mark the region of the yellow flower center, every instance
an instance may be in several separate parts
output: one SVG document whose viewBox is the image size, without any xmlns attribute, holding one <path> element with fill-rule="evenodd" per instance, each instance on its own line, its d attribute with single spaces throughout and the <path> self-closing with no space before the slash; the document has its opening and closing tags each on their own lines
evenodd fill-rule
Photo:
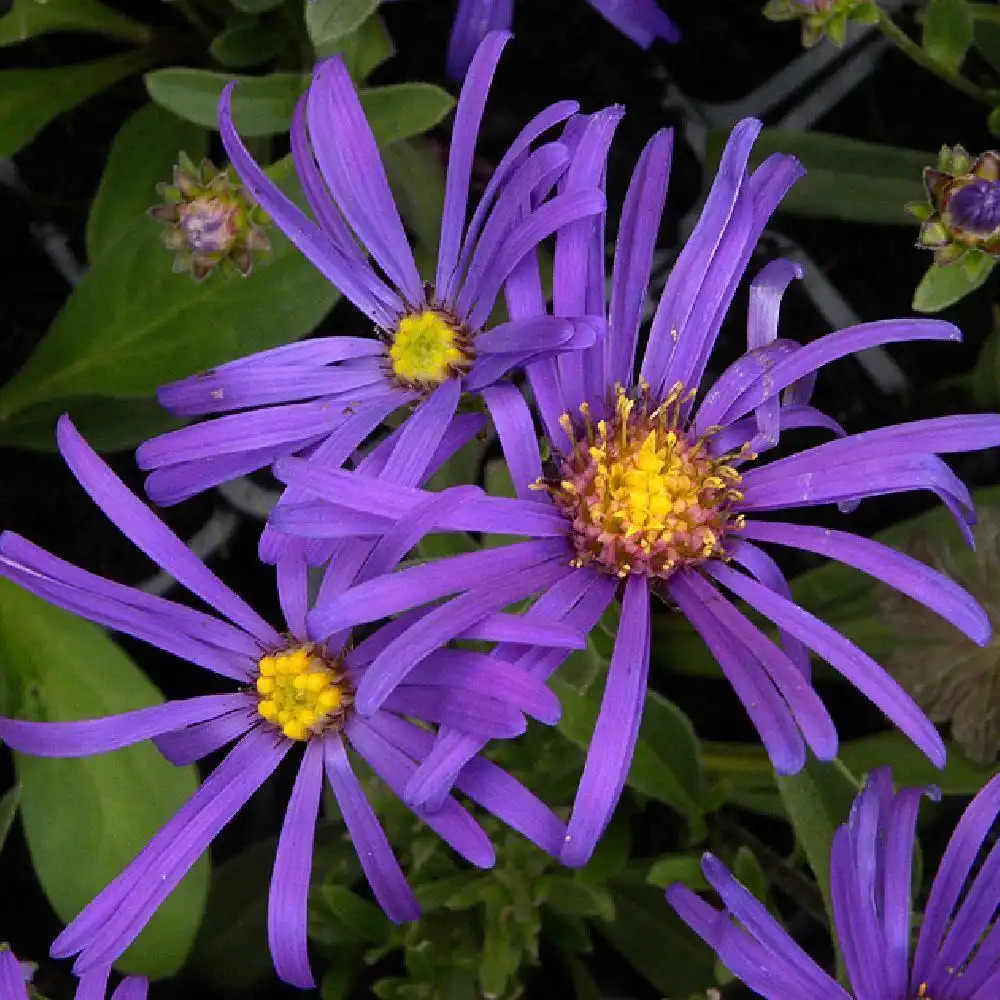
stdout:
<svg viewBox="0 0 1000 1000">
<path fill-rule="evenodd" d="M 405 316 L 399 321 L 389 351 L 393 372 L 397 379 L 405 385 L 423 388 L 433 387 L 468 369 L 472 359 L 471 343 L 468 334 L 457 320 L 435 309 L 426 309 Z"/>
<path fill-rule="evenodd" d="M 691 442 L 680 427 L 680 407 L 690 397 L 677 385 L 665 401 L 650 412 L 647 386 L 642 386 L 638 401 L 629 397 L 623 388 L 617 386 L 612 417 L 593 426 L 586 403 L 580 407 L 582 422 L 574 422 L 567 413 L 561 421 L 574 443 L 573 451 L 562 463 L 560 483 L 550 488 L 558 505 L 572 522 L 577 565 L 593 564 L 623 578 L 631 573 L 665 578 L 681 567 L 724 555 L 722 541 L 726 531 L 743 526 L 742 517 L 730 515 L 731 504 L 743 497 L 737 488 L 741 476 L 729 462 L 736 456 L 711 456 L 707 436 Z"/>
<path fill-rule="evenodd" d="M 255 686 L 259 700 L 258 711 L 263 718 L 278 727 L 287 738 L 295 740 L 305 740 L 343 722 L 344 715 L 353 698 L 346 676 L 336 665 L 323 657 L 317 646 L 303 645 L 260 658 Z"/>
</svg>

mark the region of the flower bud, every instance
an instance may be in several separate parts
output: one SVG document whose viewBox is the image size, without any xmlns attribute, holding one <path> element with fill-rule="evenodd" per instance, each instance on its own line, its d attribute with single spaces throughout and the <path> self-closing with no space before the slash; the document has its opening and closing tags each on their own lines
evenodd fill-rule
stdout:
<svg viewBox="0 0 1000 1000">
<path fill-rule="evenodd" d="M 922 222 L 916 246 L 933 251 L 935 264 L 944 265 L 975 255 L 985 254 L 1000 258 L 1000 154 L 991 150 L 973 159 L 962 146 L 943 146 L 936 167 L 925 167 L 923 179 L 928 202 L 907 204 L 907 209 Z"/>
<path fill-rule="evenodd" d="M 150 209 L 149 215 L 168 226 L 163 235 L 164 246 L 175 252 L 173 270 L 178 273 L 187 272 L 200 282 L 216 267 L 225 275 L 236 273 L 247 276 L 256 262 L 270 256 L 270 243 L 262 227 L 269 219 L 246 190 L 235 181 L 228 168 L 219 170 L 206 158 L 198 167 L 182 152 L 173 172 L 173 184 L 159 184 L 156 189 L 167 201 Z"/>
<path fill-rule="evenodd" d="M 876 23 L 878 16 L 878 7 L 869 0 L 768 0 L 763 9 L 764 18 L 777 22 L 797 20 L 802 21 L 802 45 L 807 48 L 812 47 L 825 37 L 838 46 L 844 43 L 848 22 L 853 21 L 866 24 Z"/>
</svg>

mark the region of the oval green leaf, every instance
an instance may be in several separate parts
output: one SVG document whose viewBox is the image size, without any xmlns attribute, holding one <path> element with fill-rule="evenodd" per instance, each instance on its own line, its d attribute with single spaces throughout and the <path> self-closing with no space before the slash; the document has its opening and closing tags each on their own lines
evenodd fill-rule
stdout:
<svg viewBox="0 0 1000 1000">
<path fill-rule="evenodd" d="M 15 0 L 12 9 L 0 19 L 0 46 L 12 45 L 40 35 L 61 31 L 88 31 L 138 43 L 144 43 L 150 40 L 150 28 L 95 0 Z"/>
</svg>

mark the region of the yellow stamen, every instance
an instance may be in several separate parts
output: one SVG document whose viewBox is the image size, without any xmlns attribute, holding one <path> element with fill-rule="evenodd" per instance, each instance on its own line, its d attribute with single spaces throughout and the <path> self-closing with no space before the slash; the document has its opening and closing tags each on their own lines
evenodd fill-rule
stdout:
<svg viewBox="0 0 1000 1000">
<path fill-rule="evenodd" d="M 400 381 L 409 384 L 437 385 L 456 374 L 469 357 L 463 346 L 463 332 L 459 326 L 443 313 L 430 309 L 404 316 L 398 323 L 389 351 L 393 372 Z"/>
</svg>

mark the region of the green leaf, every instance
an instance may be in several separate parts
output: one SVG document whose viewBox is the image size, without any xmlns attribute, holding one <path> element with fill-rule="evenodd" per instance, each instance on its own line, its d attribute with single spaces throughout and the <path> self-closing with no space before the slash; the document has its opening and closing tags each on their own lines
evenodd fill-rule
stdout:
<svg viewBox="0 0 1000 1000">
<path fill-rule="evenodd" d="M 614 894 L 616 918 L 613 923 L 595 925 L 635 970 L 641 975 L 663 996 L 677 997 L 702 992 L 714 984 L 713 953 L 676 915 L 666 902 L 662 890 L 644 887 L 626 887 Z"/>
<path fill-rule="evenodd" d="M 1000 24 L 977 18 L 974 22 L 974 45 L 977 50 L 994 70 L 1000 71 Z"/>
<path fill-rule="evenodd" d="M 15 819 L 19 806 L 21 790 L 20 785 L 14 784 L 0 799 L 0 852 L 3 846 Z"/>
<path fill-rule="evenodd" d="M 117 240 L 143 218 L 148 208 L 158 201 L 157 182 L 172 183 L 172 170 L 180 151 L 185 151 L 196 163 L 206 154 L 208 137 L 206 131 L 149 102 L 129 118 L 115 136 L 87 222 L 86 239 L 88 256 L 92 263 Z"/>
<path fill-rule="evenodd" d="M 649 885 L 665 889 L 676 882 L 681 882 L 695 890 L 707 889 L 707 883 L 702 872 L 700 855 L 691 853 L 687 854 L 668 854 L 654 860 L 650 866 L 645 880 Z"/>
<path fill-rule="evenodd" d="M 932 263 L 921 280 L 914 294 L 912 306 L 916 311 L 927 313 L 938 312 L 957 302 L 983 285 L 997 263 L 994 258 L 983 252 L 969 251 L 969 267 L 964 266 L 966 260 L 943 266 Z"/>
<path fill-rule="evenodd" d="M 959 69 L 972 42 L 974 27 L 971 9 L 966 0 L 930 0 L 924 19 L 922 42 L 924 50 L 931 58 L 952 70 Z"/>
<path fill-rule="evenodd" d="M 230 0 L 231 5 L 238 10 L 248 14 L 256 14 L 265 12 L 280 7 L 285 0 Z"/>
<path fill-rule="evenodd" d="M 233 95 L 233 111 L 235 123 L 242 136 L 250 137 L 287 132 L 296 103 L 308 84 L 310 78 L 304 74 L 281 72 L 263 76 L 236 75 L 191 68 L 172 67 L 147 73 L 144 78 L 149 96 L 164 108 L 189 121 L 207 128 L 217 129 L 217 113 L 219 98 L 225 86 L 234 79 L 239 81 Z"/>
<path fill-rule="evenodd" d="M 319 55 L 332 54 L 327 47 L 358 29 L 375 11 L 378 5 L 378 0 L 305 0 L 305 21 L 309 36 Z"/>
<path fill-rule="evenodd" d="M 402 83 L 383 87 L 362 89 L 359 93 L 362 105 L 376 139 L 380 145 L 386 144 L 410 137 L 427 131 L 440 122 L 453 108 L 455 101 L 448 92 L 432 84 L 420 83 Z"/>
<path fill-rule="evenodd" d="M 384 62 L 394 55 L 396 50 L 391 37 L 380 17 L 376 13 L 363 22 L 357 30 L 350 35 L 337 41 L 329 52 L 324 46 L 317 47 L 317 58 L 324 58 L 339 51 L 342 55 L 351 77 L 356 81 L 362 81 Z"/>
<path fill-rule="evenodd" d="M 149 742 L 113 753 L 79 759 L 53 760 L 15 754 L 21 792 L 21 819 L 35 871 L 55 912 L 66 923 L 116 876 L 198 787 L 194 767 L 176 767 L 166 762 Z M 100 717 L 161 703 L 163 697 L 126 655 L 99 628 L 47 604 L 5 580 L 0 580 L 0 670 L 13 681 L 11 703 L 4 706 L 4 714 L 54 721 Z M 205 905 L 208 867 L 204 858 L 172 893 L 116 967 L 157 977 L 171 976 L 179 970 L 191 946 Z"/>
<path fill-rule="evenodd" d="M 211 56 L 224 66 L 236 68 L 255 67 L 275 57 L 288 41 L 288 33 L 283 22 L 269 22 L 255 21 L 248 24 L 238 24 L 227 28 L 214 38 L 209 48 Z"/>
<path fill-rule="evenodd" d="M 563 875 L 555 875 L 546 879 L 547 895 L 546 905 L 559 914 L 568 916 L 595 917 L 605 921 L 613 921 L 615 917 L 614 901 L 609 892 L 603 888 L 587 884 L 576 878 Z"/>
<path fill-rule="evenodd" d="M 8 421 L 0 423 L 0 445 L 18 447 L 41 452 L 56 452 L 55 425 L 61 413 L 68 413 L 79 431 L 95 449 L 101 452 L 114 452 L 132 448 L 151 437 L 179 427 L 184 423 L 165 410 L 154 397 L 118 399 L 105 397 L 63 399 L 42 403 L 18 412 Z"/>
<path fill-rule="evenodd" d="M 410 139 L 393 143 L 383 151 L 383 159 L 395 201 L 408 228 L 425 248 L 436 255 L 438 245 L 444 198 L 444 170 L 439 156 L 428 140 Z"/>
<path fill-rule="evenodd" d="M 42 69 L 10 69 L 0 71 L 0 157 L 9 157 L 27 145 L 43 127 L 55 118 L 120 80 L 149 66 L 157 56 L 152 48 L 143 48 L 95 61 Z"/>
<path fill-rule="evenodd" d="M 757 899 L 766 904 L 769 896 L 769 880 L 767 875 L 753 851 L 745 845 L 739 845 L 731 867 L 734 875 Z"/>
<path fill-rule="evenodd" d="M 504 997 L 509 983 L 520 967 L 522 955 L 510 926 L 512 915 L 509 908 L 500 900 L 491 900 L 487 902 L 485 910 L 483 951 L 479 974 L 479 983 L 486 998 Z"/>
<path fill-rule="evenodd" d="M 703 816 L 696 793 L 696 787 L 700 781 L 697 744 L 690 723 L 677 707 L 654 692 L 648 691 L 642 724 L 627 782 L 632 788 L 670 805 L 684 815 L 691 826 L 694 839 L 701 839 L 704 831 Z M 562 715 L 558 728 L 563 735 L 577 746 L 586 749 L 590 743 L 600 704 L 600 693 L 596 690 L 583 695 L 556 675 L 550 682 L 562 705 Z"/>
<path fill-rule="evenodd" d="M 326 908 L 343 926 L 352 938 L 377 945 L 388 943 L 392 932 L 392 925 L 385 913 L 376 905 L 363 899 L 345 886 L 328 884 L 320 887 L 319 894 Z"/>
<path fill-rule="evenodd" d="M 89 31 L 141 44 L 150 41 L 150 28 L 95 0 L 14 0 L 12 9 L 0 19 L 0 46 L 12 45 L 47 33 L 63 31 Z"/>
<path fill-rule="evenodd" d="M 802 846 L 821 892 L 828 915 L 833 927 L 833 909 L 830 888 L 830 857 L 833 835 L 839 825 L 847 820 L 852 803 L 859 790 L 858 782 L 838 759 L 824 764 L 810 758 L 805 767 L 799 774 L 788 776 L 775 775 L 775 781 L 798 842 Z"/>
<path fill-rule="evenodd" d="M 160 384 L 262 349 L 297 339 L 312 330 L 337 299 L 337 292 L 276 229 L 271 231 L 275 260 L 246 279 L 208 280 L 198 284 L 170 272 L 170 255 L 159 243 L 159 225 L 145 218 L 100 258 L 73 292 L 35 352 L 0 393 L 0 425 L 17 411 L 48 400 L 94 395 L 127 398 L 150 395 Z M 295 185 L 288 158 L 271 168 L 271 175 L 291 190 Z"/>
<path fill-rule="evenodd" d="M 805 216 L 913 226 L 913 217 L 903 209 L 906 202 L 923 200 L 925 196 L 921 180 L 923 167 L 936 161 L 938 155 L 862 141 L 827 133 L 765 129 L 755 143 L 751 159 L 755 167 L 774 151 L 798 156 L 808 173 L 796 183 L 779 205 L 779 211 Z M 717 163 L 729 132 L 718 131 L 709 136 L 709 162 Z"/>
</svg>

